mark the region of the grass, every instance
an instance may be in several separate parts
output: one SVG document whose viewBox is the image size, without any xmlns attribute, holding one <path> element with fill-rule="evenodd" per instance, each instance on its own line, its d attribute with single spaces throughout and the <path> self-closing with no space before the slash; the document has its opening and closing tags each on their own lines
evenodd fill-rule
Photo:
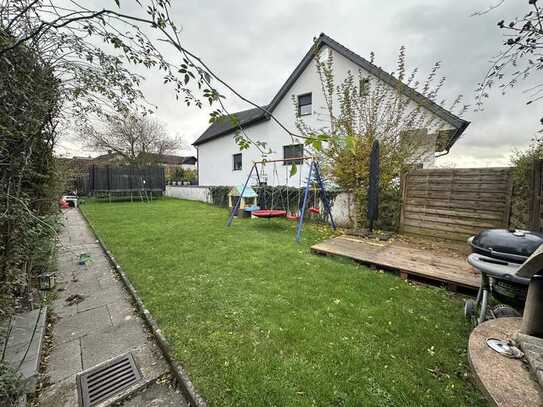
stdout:
<svg viewBox="0 0 543 407">
<path fill-rule="evenodd" d="M 411 285 L 391 274 L 377 272 L 347 261 L 312 255 L 309 246 L 329 235 L 331 230 L 322 225 L 307 225 L 300 245 L 294 241 L 294 224 L 284 220 L 235 220 L 230 228 L 225 227 L 227 211 L 198 202 L 165 199 L 149 203 L 89 203 L 82 208 L 101 237 L 121 264 L 175 350 L 176 357 L 188 371 L 197 388 L 212 406 L 456 406 L 485 404 L 468 377 L 466 351 L 469 328 L 463 317 L 461 299 L 438 288 Z"/>
</svg>

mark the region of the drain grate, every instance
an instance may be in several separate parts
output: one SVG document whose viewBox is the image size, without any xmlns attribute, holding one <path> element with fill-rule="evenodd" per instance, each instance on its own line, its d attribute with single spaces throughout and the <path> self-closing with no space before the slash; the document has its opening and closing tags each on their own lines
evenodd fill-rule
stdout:
<svg viewBox="0 0 543 407">
<path fill-rule="evenodd" d="M 137 366 L 131 353 L 126 353 L 102 365 L 87 370 L 79 374 L 77 377 L 80 405 L 83 407 L 90 407 L 113 396 L 142 378 L 141 374 Z"/>
</svg>

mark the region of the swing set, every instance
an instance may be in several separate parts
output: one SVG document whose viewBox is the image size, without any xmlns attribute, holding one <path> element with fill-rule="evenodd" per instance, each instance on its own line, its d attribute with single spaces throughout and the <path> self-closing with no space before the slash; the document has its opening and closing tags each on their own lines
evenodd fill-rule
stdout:
<svg viewBox="0 0 543 407">
<path fill-rule="evenodd" d="M 284 163 L 285 161 L 296 162 L 300 162 L 309 161 L 309 171 L 303 192 L 303 200 L 301 200 L 302 181 L 302 171 L 300 167 L 299 171 L 298 199 L 296 211 L 290 211 L 290 198 L 288 190 L 290 176 L 288 172 L 288 166 L 285 166 L 285 184 L 287 188 L 286 206 L 283 200 L 282 209 L 275 209 L 274 193 L 275 187 L 271 193 L 271 202 L 267 209 L 259 209 L 251 211 L 252 216 L 260 218 L 268 218 L 285 217 L 290 220 L 297 220 L 296 237 L 296 241 L 300 241 L 304 222 L 304 218 L 310 195 L 310 189 L 315 183 L 313 201 L 313 206 L 308 208 L 310 213 L 319 214 L 321 213 L 317 196 L 317 189 L 323 206 L 324 215 L 325 219 L 329 217 L 332 228 L 335 230 L 336 226 L 331 213 L 330 203 L 327 197 L 319 166 L 315 157 L 298 157 L 285 160 L 266 160 L 254 162 L 234 207 L 233 207 L 227 222 L 227 226 L 231 225 L 234 217 L 237 213 L 240 206 L 241 199 L 251 180 L 259 187 L 268 184 L 261 179 L 267 179 L 265 172 L 265 167 L 268 163 L 273 165 L 272 178 L 272 188 L 275 184 L 275 180 L 279 179 L 277 168 L 277 163 Z M 258 169 L 259 164 L 261 169 Z"/>
</svg>

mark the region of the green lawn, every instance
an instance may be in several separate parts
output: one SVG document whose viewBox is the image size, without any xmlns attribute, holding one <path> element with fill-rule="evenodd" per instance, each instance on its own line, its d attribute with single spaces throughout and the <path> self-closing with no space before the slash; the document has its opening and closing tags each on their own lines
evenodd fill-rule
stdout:
<svg viewBox="0 0 543 407">
<path fill-rule="evenodd" d="M 308 247 L 331 233 L 326 226 L 307 225 L 301 245 L 294 241 L 295 224 L 284 220 L 235 220 L 231 228 L 225 227 L 228 211 L 197 202 L 164 199 L 150 203 L 87 203 L 82 209 L 128 275 L 174 348 L 176 355 L 203 396 L 214 406 L 446 406 L 485 405 L 468 376 L 466 349 L 469 328 L 462 315 L 462 300 L 441 289 L 411 285 L 396 277 L 337 259 L 312 255 Z"/>
</svg>

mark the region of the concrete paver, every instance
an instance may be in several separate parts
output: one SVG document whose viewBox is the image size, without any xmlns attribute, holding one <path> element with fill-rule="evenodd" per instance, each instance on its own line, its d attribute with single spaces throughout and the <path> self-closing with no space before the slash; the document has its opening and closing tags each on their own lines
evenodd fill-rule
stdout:
<svg viewBox="0 0 543 407">
<path fill-rule="evenodd" d="M 47 307 L 20 314 L 15 315 L 5 327 L 5 335 L 9 335 L 6 344 L 3 339 L 1 348 L 5 353 L 4 361 L 15 369 L 18 369 L 25 381 L 25 388 L 27 392 L 33 392 L 38 379 L 38 373 L 46 321 Z"/>
<path fill-rule="evenodd" d="M 107 308 L 103 306 L 81 312 L 80 312 L 70 316 L 66 316 L 58 320 L 55 326 L 55 331 L 54 344 L 60 344 L 75 340 L 92 333 L 101 331 L 112 326 L 111 320 Z"/>
<path fill-rule="evenodd" d="M 135 396 L 124 403 L 124 407 L 138 407 L 142 406 L 151 407 L 171 407 L 183 405 L 184 400 L 180 392 L 171 391 L 166 384 L 154 384 L 145 391 Z"/>
<path fill-rule="evenodd" d="M 50 353 L 47 360 L 49 380 L 54 383 L 60 382 L 70 377 L 75 377 L 76 374 L 82 370 L 81 351 L 80 341 L 77 339 L 70 342 L 66 343 L 61 347 L 56 349 Z"/>
</svg>

